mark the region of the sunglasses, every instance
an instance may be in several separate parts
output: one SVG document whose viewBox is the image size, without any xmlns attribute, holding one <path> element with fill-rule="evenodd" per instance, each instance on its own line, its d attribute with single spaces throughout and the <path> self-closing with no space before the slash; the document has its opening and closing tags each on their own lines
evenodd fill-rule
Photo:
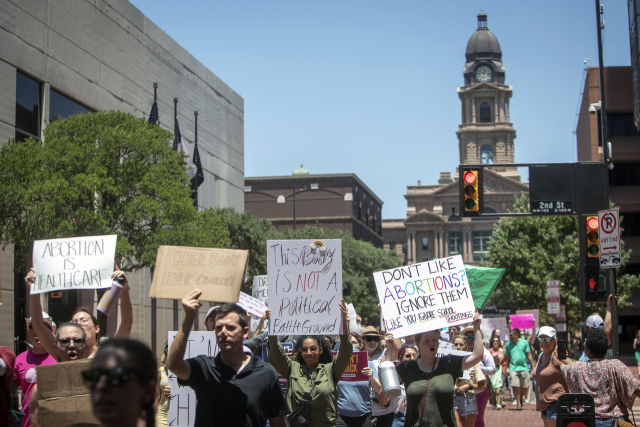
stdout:
<svg viewBox="0 0 640 427">
<path fill-rule="evenodd" d="M 475 339 L 474 335 L 465 335 L 465 338 L 468 340 L 473 340 Z"/>
<path fill-rule="evenodd" d="M 77 346 L 83 346 L 85 343 L 85 339 L 81 338 L 72 338 L 74 339 L 68 338 L 62 338 L 57 340 L 61 347 L 65 348 L 69 346 L 70 342 L 73 341 L 74 345 Z"/>
<path fill-rule="evenodd" d="M 539 338 L 540 342 L 547 342 L 547 343 L 551 342 L 554 338 L 555 337 L 548 337 L 544 338 Z"/>
<path fill-rule="evenodd" d="M 122 386 L 129 382 L 131 373 L 135 373 L 135 369 L 124 367 L 115 367 L 117 368 L 109 369 L 94 368 L 81 372 L 85 383 L 90 388 L 94 388 L 102 376 L 106 376 L 109 385 L 116 387 Z"/>
<path fill-rule="evenodd" d="M 364 337 L 365 341 L 370 342 L 379 342 L 379 337 L 375 336 L 366 336 Z"/>
</svg>

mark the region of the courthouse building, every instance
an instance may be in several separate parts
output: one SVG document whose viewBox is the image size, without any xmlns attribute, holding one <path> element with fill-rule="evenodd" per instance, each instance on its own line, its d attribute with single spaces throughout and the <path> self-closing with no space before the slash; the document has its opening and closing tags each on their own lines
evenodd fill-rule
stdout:
<svg viewBox="0 0 640 427">
<path fill-rule="evenodd" d="M 178 98 L 178 117 L 182 136 L 192 154 L 194 146 L 194 111 L 198 111 L 198 142 L 205 179 L 199 190 L 199 207 L 232 207 L 241 213 L 244 209 L 244 100 L 240 96 L 127 0 L 76 0 L 63 2 L 50 0 L 5 0 L 0 3 L 0 145 L 13 138 L 19 143 L 29 137 L 40 139 L 48 121 L 80 112 L 119 110 L 141 117 L 148 117 L 153 100 L 153 83 L 158 82 L 158 104 L 160 124 L 173 132 L 173 98 Z M 0 254 L 2 301 L 0 308 L 0 345 L 14 348 L 14 342 L 23 349 L 26 334 L 24 318 L 28 316 L 24 279 L 27 266 L 17 266 L 14 274 L 13 252 L 10 246 Z M 133 337 L 150 343 L 151 332 L 149 288 L 151 279 L 148 270 L 129 274 L 134 311 Z M 50 307 L 56 322 L 68 321 L 76 305 L 95 307 L 95 291 L 67 291 L 69 304 L 60 310 Z M 172 301 L 158 300 L 157 340 L 160 351 L 172 324 Z M 117 315 L 111 314 L 106 334 L 112 336 L 117 326 Z M 43 307 L 48 311 L 47 298 L 43 298 Z"/>
<path fill-rule="evenodd" d="M 514 155 L 516 132 L 510 119 L 510 102 L 513 90 L 512 86 L 506 85 L 506 76 L 500 45 L 496 37 L 487 27 L 487 14 L 481 12 L 478 16 L 478 27 L 469 40 L 466 51 L 466 63 L 463 68 L 464 85 L 456 90 L 461 103 L 461 121 L 457 133 L 459 144 L 460 164 L 504 164 L 514 163 Z M 405 197 L 407 201 L 407 218 L 386 220 L 382 224 L 385 249 L 395 249 L 406 264 L 426 261 L 430 259 L 461 254 L 466 264 L 475 264 L 484 260 L 487 253 L 487 245 L 497 218 L 460 218 L 458 169 L 453 176 L 448 172 L 442 172 L 437 184 L 408 186 Z M 528 184 L 521 183 L 516 167 L 484 168 L 484 197 L 485 213 L 506 212 L 513 209 L 514 196 L 528 192 Z"/>
</svg>

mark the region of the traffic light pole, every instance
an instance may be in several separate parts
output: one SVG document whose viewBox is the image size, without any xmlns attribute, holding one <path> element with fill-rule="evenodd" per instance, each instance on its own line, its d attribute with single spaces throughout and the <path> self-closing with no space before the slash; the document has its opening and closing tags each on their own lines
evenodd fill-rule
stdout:
<svg viewBox="0 0 640 427">
<path fill-rule="evenodd" d="M 600 100 L 601 107 L 600 111 L 601 125 L 601 137 L 603 156 L 603 162 L 606 170 L 608 171 L 609 149 L 608 142 L 607 121 L 605 97 L 605 83 L 604 74 L 603 55 L 602 36 L 603 22 L 602 18 L 603 10 L 599 0 L 595 0 L 596 9 L 597 29 L 599 68 Z M 609 268 L 606 275 L 610 291 L 614 296 L 611 301 L 612 350 L 614 358 L 619 359 L 619 342 L 618 325 L 617 302 L 615 298 L 616 290 L 615 274 L 614 269 Z M 605 176 L 605 198 L 602 210 L 609 209 L 609 191 L 608 172 Z M 587 319 L 583 316 L 582 320 L 583 322 Z"/>
</svg>

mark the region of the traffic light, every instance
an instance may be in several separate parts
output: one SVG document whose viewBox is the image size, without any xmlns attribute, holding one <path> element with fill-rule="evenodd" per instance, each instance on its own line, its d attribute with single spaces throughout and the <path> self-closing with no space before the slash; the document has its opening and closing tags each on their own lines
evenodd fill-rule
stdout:
<svg viewBox="0 0 640 427">
<path fill-rule="evenodd" d="M 606 303 L 610 292 L 609 291 L 607 280 L 603 270 L 599 269 L 599 260 L 593 259 L 587 259 L 587 263 L 584 270 L 585 278 L 584 285 L 585 283 L 585 302 L 590 303 Z"/>
<path fill-rule="evenodd" d="M 464 212 L 478 212 L 480 204 L 479 197 L 479 185 L 478 170 L 465 170 L 463 174 L 464 203 Z"/>
<path fill-rule="evenodd" d="M 599 237 L 599 222 L 597 216 L 589 216 L 586 218 L 587 248 L 587 258 L 600 258 Z"/>
</svg>

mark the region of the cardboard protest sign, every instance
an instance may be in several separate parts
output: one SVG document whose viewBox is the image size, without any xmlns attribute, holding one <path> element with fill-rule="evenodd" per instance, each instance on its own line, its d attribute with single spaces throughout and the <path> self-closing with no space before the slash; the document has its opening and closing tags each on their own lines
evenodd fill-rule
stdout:
<svg viewBox="0 0 640 427">
<path fill-rule="evenodd" d="M 350 359 L 350 362 L 340 379 L 340 381 L 354 382 L 357 381 L 369 381 L 369 377 L 363 374 L 362 375 L 362 370 L 368 367 L 368 363 L 367 352 L 354 351 Z M 337 352 L 331 351 L 332 358 L 336 358 Z"/>
<path fill-rule="evenodd" d="M 240 291 L 239 298 L 237 304 L 241 307 L 248 311 L 253 315 L 262 317 L 268 308 L 265 304 L 258 300 Z"/>
<path fill-rule="evenodd" d="M 174 374 L 169 371 L 169 385 L 171 388 L 171 393 L 169 407 L 167 415 L 167 425 L 178 427 L 191 427 L 195 425 L 196 402 L 196 396 L 194 391 L 190 387 L 178 385 L 178 379 Z M 219 351 L 219 348 L 216 341 L 215 332 L 211 331 L 191 331 L 189 336 L 184 358 L 185 360 L 191 358 L 201 355 L 215 357 Z M 175 330 L 168 333 L 168 345 L 170 349 L 177 333 Z"/>
<path fill-rule="evenodd" d="M 252 296 L 256 299 L 263 302 L 268 308 L 268 285 L 267 276 L 265 275 L 263 276 L 254 276 L 253 279 Z M 268 329 L 268 320 L 264 322 L 262 331 L 255 331 L 260 321 L 261 316 L 251 315 L 251 330 L 257 333 L 266 332 Z"/>
<path fill-rule="evenodd" d="M 461 255 L 435 260 L 374 273 L 374 277 L 386 326 L 386 331 L 392 333 L 397 338 L 446 327 L 471 322 L 475 313 L 475 308 Z"/>
<path fill-rule="evenodd" d="M 510 316 L 511 325 L 511 329 L 517 328 L 520 329 L 533 329 L 535 326 L 534 314 L 528 313 L 526 314 L 516 314 Z"/>
<path fill-rule="evenodd" d="M 36 370 L 38 390 L 37 398 L 39 407 L 38 418 L 40 427 L 88 426 L 99 426 L 100 424 L 94 416 L 92 409 L 90 391 L 84 383 L 81 372 L 89 368 L 92 360 L 80 360 L 76 361 L 63 362 L 52 365 L 37 366 Z"/>
<path fill-rule="evenodd" d="M 269 305 L 272 310 L 269 325 L 269 333 L 273 335 L 334 335 L 342 333 L 342 314 L 339 307 L 342 296 L 342 260 L 341 239 L 330 240 L 289 240 L 267 241 L 267 267 L 269 292 Z"/>
<path fill-rule="evenodd" d="M 107 235 L 105 236 L 91 236 L 35 241 L 32 254 L 34 267 L 36 275 L 36 282 L 31 288 L 31 294 L 69 290 L 111 288 L 111 275 L 114 270 L 114 262 L 117 239 L 117 235 Z"/>
<path fill-rule="evenodd" d="M 202 290 L 201 301 L 211 301 L 237 303 L 243 277 L 248 263 L 248 250 L 242 250 L 170 246 L 159 246 L 153 278 L 149 294 L 150 298 L 180 299 L 196 288 Z"/>
<path fill-rule="evenodd" d="M 507 323 L 507 318 L 483 318 L 481 325 L 481 330 L 483 334 L 483 341 L 488 342 L 494 329 L 499 329 L 501 332 L 500 339 L 504 341 L 505 339 L 508 340 L 508 333 L 509 329 Z"/>
</svg>

